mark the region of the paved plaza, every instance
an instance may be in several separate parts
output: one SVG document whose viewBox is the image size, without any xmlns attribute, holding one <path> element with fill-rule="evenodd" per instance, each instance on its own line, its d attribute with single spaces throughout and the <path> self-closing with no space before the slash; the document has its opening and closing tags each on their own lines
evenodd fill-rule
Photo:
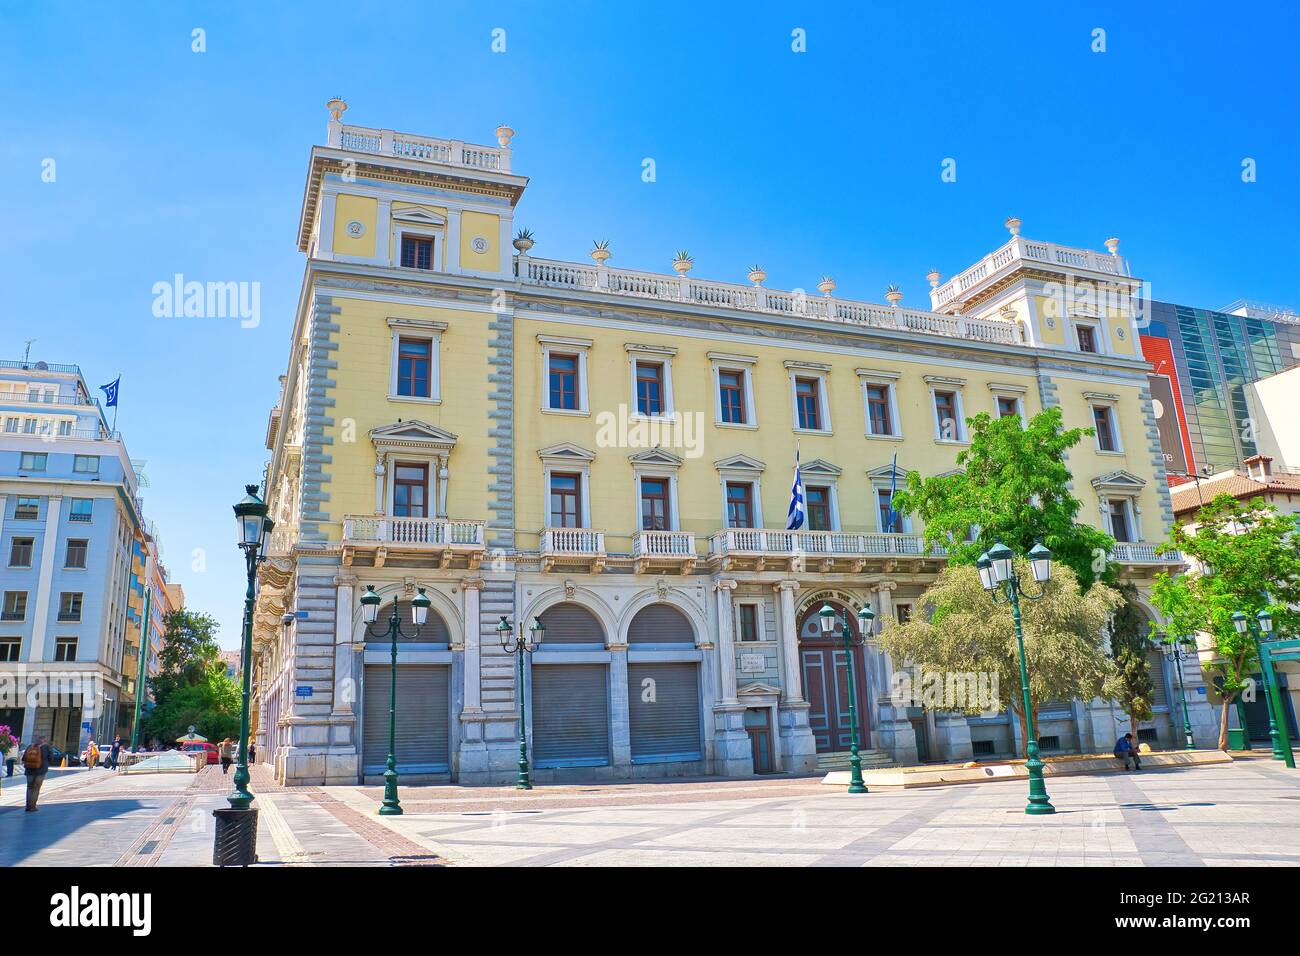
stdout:
<svg viewBox="0 0 1300 956">
<path fill-rule="evenodd" d="M 261 865 L 644 866 L 1026 866 L 1300 866 L 1300 774 L 1259 756 L 1210 767 L 1048 778 L 1056 816 L 1025 817 L 1023 781 L 851 795 L 811 778 L 697 779 L 665 782 L 550 786 L 523 793 L 508 788 L 402 787 L 403 817 L 378 817 L 382 787 L 277 788 L 265 767 L 254 768 Z M 22 776 L 6 779 L 0 797 L 0 865 L 210 866 L 212 847 L 212 809 L 223 806 L 232 781 L 212 766 L 198 775 L 115 775 L 102 770 L 55 770 L 47 782 L 39 813 L 24 813 Z"/>
</svg>

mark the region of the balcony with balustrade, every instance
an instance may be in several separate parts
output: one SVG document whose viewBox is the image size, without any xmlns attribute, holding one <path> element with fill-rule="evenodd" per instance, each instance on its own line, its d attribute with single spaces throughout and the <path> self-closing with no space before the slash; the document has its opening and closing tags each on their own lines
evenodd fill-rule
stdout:
<svg viewBox="0 0 1300 956">
<path fill-rule="evenodd" d="M 604 570 L 608 557 L 606 550 L 604 532 L 585 528 L 543 528 L 540 533 L 539 549 L 542 570 L 547 571 L 580 568 L 592 572 L 600 572 Z"/>
<path fill-rule="evenodd" d="M 946 552 L 941 548 L 927 548 L 922 535 L 914 534 L 841 532 L 835 531 L 795 531 L 760 529 L 726 529 L 710 536 L 708 560 L 715 569 L 725 571 L 739 570 L 836 573 L 862 573 L 868 571 L 894 571 L 900 569 L 937 572 L 946 561 Z"/>
<path fill-rule="evenodd" d="M 344 517 L 342 537 L 343 564 L 350 565 L 360 557 L 371 559 L 375 567 L 383 567 L 390 559 L 401 560 L 416 558 L 436 560 L 439 568 L 448 570 L 454 567 L 479 568 L 486 552 L 484 521 L 442 518 L 350 515 Z"/>
<path fill-rule="evenodd" d="M 692 573 L 698 561 L 695 535 L 689 532 L 656 530 L 639 530 L 632 536 L 632 556 L 635 573 L 644 573 L 654 571 L 675 571 L 682 574 Z"/>
<path fill-rule="evenodd" d="M 1111 562 L 1120 566 L 1120 576 L 1124 578 L 1150 577 L 1160 572 L 1176 572 L 1181 570 L 1187 565 L 1183 555 L 1177 551 L 1157 552 L 1161 544 L 1148 542 L 1116 542 L 1110 551 L 1109 558 Z"/>
</svg>

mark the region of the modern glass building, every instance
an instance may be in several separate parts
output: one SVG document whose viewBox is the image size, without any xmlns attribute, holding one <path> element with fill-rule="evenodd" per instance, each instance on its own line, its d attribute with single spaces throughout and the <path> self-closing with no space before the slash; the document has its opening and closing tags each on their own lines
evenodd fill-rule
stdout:
<svg viewBox="0 0 1300 956">
<path fill-rule="evenodd" d="M 1251 422 L 1245 385 L 1300 364 L 1300 315 L 1279 307 L 1238 300 L 1218 311 L 1160 302 L 1151 302 L 1150 325 L 1142 337 L 1144 355 L 1152 362 L 1154 374 L 1169 376 L 1182 404 L 1182 450 L 1168 445 L 1178 440 L 1174 431 L 1161 432 L 1172 483 L 1179 480 L 1174 463 L 1186 459 L 1186 473 L 1215 473 L 1236 467 L 1242 460 L 1257 453 L 1254 428 Z M 1170 355 L 1174 368 L 1168 368 Z"/>
</svg>

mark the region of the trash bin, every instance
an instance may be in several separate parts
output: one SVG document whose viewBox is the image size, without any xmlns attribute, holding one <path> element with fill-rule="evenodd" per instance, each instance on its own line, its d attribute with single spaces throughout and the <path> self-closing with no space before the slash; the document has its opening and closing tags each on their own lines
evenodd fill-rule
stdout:
<svg viewBox="0 0 1300 956">
<path fill-rule="evenodd" d="M 222 808 L 213 811 L 216 824 L 213 858 L 213 866 L 246 866 L 256 863 L 257 809 Z"/>
<path fill-rule="evenodd" d="M 1230 728 L 1228 731 L 1228 742 L 1229 750 L 1239 751 L 1251 749 L 1247 731 L 1239 728 Z"/>
</svg>

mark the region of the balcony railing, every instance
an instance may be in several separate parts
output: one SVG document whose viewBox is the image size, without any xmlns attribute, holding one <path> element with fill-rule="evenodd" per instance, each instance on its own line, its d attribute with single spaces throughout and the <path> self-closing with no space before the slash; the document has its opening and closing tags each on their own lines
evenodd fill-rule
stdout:
<svg viewBox="0 0 1300 956">
<path fill-rule="evenodd" d="M 941 548 L 927 549 L 922 535 L 912 534 L 838 532 L 830 531 L 795 531 L 760 529 L 728 529 L 711 535 L 709 546 L 709 559 L 727 562 L 737 558 L 751 559 L 762 565 L 769 557 L 790 563 L 791 570 L 798 570 L 799 561 L 816 562 L 831 571 L 837 561 L 848 561 L 856 570 L 861 570 L 869 560 L 912 558 L 943 559 L 947 552 Z"/>
<path fill-rule="evenodd" d="M 1140 564 L 1168 564 L 1175 565 L 1184 563 L 1184 559 L 1180 552 L 1175 551 L 1162 554 L 1157 553 L 1158 544 L 1142 542 L 1117 542 L 1113 547 L 1110 554 L 1111 560 L 1119 563 Z"/>
<path fill-rule="evenodd" d="M 485 522 L 477 520 L 391 516 L 344 516 L 343 540 L 345 544 L 387 544 L 434 549 L 449 547 L 456 548 L 483 549 Z"/>
<path fill-rule="evenodd" d="M 755 285 L 734 284 L 613 268 L 601 265 L 539 259 L 523 255 L 516 257 L 516 273 L 521 282 L 542 287 L 606 293 L 639 298 L 807 318 L 909 333 L 919 333 L 1002 344 L 1021 344 L 1022 338 L 1018 324 L 994 319 L 979 319 L 844 299 L 796 291 L 778 291 Z"/>
<path fill-rule="evenodd" d="M 637 572 L 641 573 L 656 567 L 676 567 L 684 573 L 690 573 L 698 559 L 695 535 L 688 532 L 653 530 L 640 530 L 634 533 L 632 541 L 632 554 Z"/>
<path fill-rule="evenodd" d="M 1082 269 L 1119 277 L 1127 277 L 1130 273 L 1123 259 L 1116 255 L 1028 240 L 1022 236 L 1015 236 L 1007 244 L 987 255 L 977 263 L 934 289 L 931 294 L 932 306 L 941 309 L 950 303 L 961 299 L 964 294 L 1012 270 L 1019 262 L 1042 263 L 1054 266 Z"/>
<path fill-rule="evenodd" d="M 570 528 L 546 528 L 541 531 L 540 551 L 544 570 L 549 570 L 561 563 L 571 563 L 575 561 L 587 564 L 592 571 L 603 569 L 606 556 L 604 532 L 590 529 Z"/>
<path fill-rule="evenodd" d="M 328 145 L 352 151 L 445 165 L 460 166 L 486 171 L 510 173 L 510 149 L 506 147 L 475 145 L 456 140 L 444 139 L 331 122 Z"/>
</svg>

